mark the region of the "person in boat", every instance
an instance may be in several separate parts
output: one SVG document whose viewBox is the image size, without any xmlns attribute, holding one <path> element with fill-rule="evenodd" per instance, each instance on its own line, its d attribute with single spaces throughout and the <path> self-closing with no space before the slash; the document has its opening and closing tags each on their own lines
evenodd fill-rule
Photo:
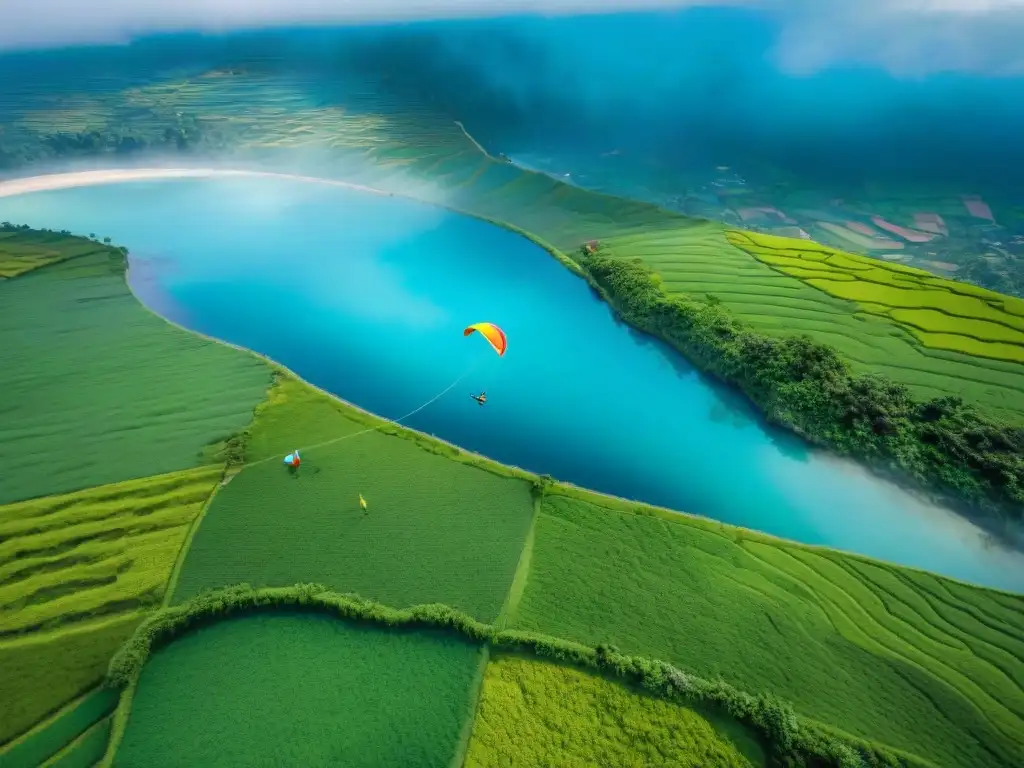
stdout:
<svg viewBox="0 0 1024 768">
<path fill-rule="evenodd" d="M 487 397 L 485 392 L 481 392 L 480 394 L 476 395 L 470 395 L 471 398 L 478 402 L 479 405 L 482 406 L 487 402 Z"/>
</svg>

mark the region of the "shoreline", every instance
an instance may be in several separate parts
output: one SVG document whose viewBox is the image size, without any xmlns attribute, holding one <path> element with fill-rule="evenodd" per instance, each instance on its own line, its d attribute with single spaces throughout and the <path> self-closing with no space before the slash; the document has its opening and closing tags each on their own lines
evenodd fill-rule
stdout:
<svg viewBox="0 0 1024 768">
<path fill-rule="evenodd" d="M 313 183 L 383 196 L 397 197 L 486 221 L 524 237 L 540 247 L 577 275 L 586 279 L 577 266 L 562 252 L 519 228 L 446 205 L 397 192 L 393 193 L 363 185 L 320 177 L 269 171 L 209 168 L 149 167 L 64 172 L 17 178 L 0 181 L 0 198 L 43 191 L 107 184 L 152 180 L 229 177 L 263 177 Z M 540 477 L 539 473 L 514 465 L 499 462 L 487 456 L 463 448 L 442 438 L 415 429 L 367 410 L 311 383 L 291 370 L 257 351 L 189 329 L 170 320 L 146 305 L 133 290 L 129 278 L 130 264 L 126 263 L 124 276 L 126 287 L 140 306 L 161 320 L 191 335 L 255 356 L 273 369 L 282 370 L 299 381 L 372 422 L 379 422 L 379 428 L 391 426 L 446 446 L 475 463 L 490 465 L 531 479 Z M 784 537 L 761 530 L 733 524 L 700 514 L 660 506 L 603 492 L 555 479 L 555 487 L 590 497 L 594 500 L 606 499 L 621 505 L 643 508 L 644 512 L 671 517 L 681 516 L 703 524 L 737 530 L 776 542 L 834 552 L 875 562 L 935 575 L 975 587 L 979 587 L 1013 595 L 1018 593 L 1008 589 L 977 583 L 923 568 L 878 558 L 862 553 L 825 544 L 814 544 Z M 949 508 L 950 513 L 1013 554 L 1023 551 L 1002 540 L 998 534 L 969 516 Z M 860 462 L 854 461 L 854 465 L 904 491 L 914 491 Z M 604 300 L 616 313 L 615 304 L 603 295 Z M 826 448 L 824 453 L 842 459 Z M 821 446 L 808 442 L 809 446 L 822 450 Z"/>
<path fill-rule="evenodd" d="M 206 167 L 192 168 L 184 167 L 118 169 L 64 172 L 0 180 L 0 198 L 53 190 L 137 181 L 220 177 L 267 177 L 327 185 L 382 196 L 398 196 L 393 193 L 363 185 L 319 177 L 268 171 L 221 169 Z"/>
<path fill-rule="evenodd" d="M 553 495 L 582 496 L 583 500 L 596 504 L 602 501 L 615 505 L 608 507 L 625 514 L 656 516 L 665 521 L 700 525 L 718 529 L 721 535 L 727 535 L 729 531 L 738 531 L 745 537 L 763 540 L 774 546 L 784 545 L 835 553 L 871 564 L 902 569 L 934 576 L 970 587 L 1012 596 L 1020 596 L 1024 593 L 967 580 L 921 567 L 887 560 L 858 552 L 824 544 L 816 544 L 783 537 L 766 531 L 726 522 L 700 514 L 667 507 L 580 486 L 568 481 L 552 478 Z M 380 422 L 379 427 L 394 427 L 416 436 L 449 447 L 461 456 L 471 459 L 471 464 L 484 471 L 493 471 L 493 469 L 479 466 L 480 463 L 511 471 L 513 475 L 525 480 L 541 480 L 545 475 L 516 465 L 503 463 L 483 454 L 470 450 L 437 436 L 374 413 L 331 392 L 309 381 L 288 367 L 257 351 L 186 327 L 164 316 L 151 308 L 135 293 L 128 278 L 130 267 L 128 262 L 124 275 L 126 287 L 141 308 L 163 322 L 185 333 L 257 358 L 274 370 L 282 371 L 309 388 L 372 421 Z M 975 522 L 958 515 L 965 522 L 987 532 Z M 244 462 L 232 475 L 243 472 L 249 464 Z M 1008 547 L 1009 551 L 1016 553 L 1021 550 Z"/>
</svg>

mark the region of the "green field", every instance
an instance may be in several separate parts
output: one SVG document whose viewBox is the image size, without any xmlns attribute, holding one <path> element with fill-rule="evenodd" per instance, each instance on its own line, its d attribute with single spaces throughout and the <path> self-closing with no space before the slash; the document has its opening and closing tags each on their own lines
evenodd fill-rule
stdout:
<svg viewBox="0 0 1024 768">
<path fill-rule="evenodd" d="M 907 386 L 919 400 L 955 394 L 995 415 L 1017 423 L 1024 422 L 1024 365 L 926 345 L 920 338 L 925 332 L 885 312 L 889 309 L 877 304 L 862 304 L 824 292 L 811 283 L 824 274 L 816 262 L 811 269 L 782 271 L 753 257 L 726 239 L 729 233 L 723 226 L 709 222 L 701 228 L 688 227 L 677 231 L 610 238 L 602 241 L 605 255 L 621 259 L 638 259 L 662 277 L 664 290 L 670 295 L 712 296 L 740 320 L 758 332 L 779 336 L 803 333 L 836 349 L 857 373 L 876 373 Z M 981 292 L 975 288 L 923 273 L 938 285 Z M 822 248 L 803 241 L 778 238 L 791 248 Z M 933 316 L 919 313 L 914 320 L 936 329 Z M 842 258 L 861 259 L 882 269 L 882 262 L 841 253 Z M 1014 315 L 991 308 L 994 315 L 1015 323 Z M 960 334 L 965 334 L 969 320 L 956 324 Z M 976 341 L 974 352 L 982 352 L 980 345 L 993 343 Z M 916 294 L 937 293 L 937 289 L 912 292 Z M 996 332 L 986 329 L 990 337 Z"/>
<path fill-rule="evenodd" d="M 464 720 L 469 714 L 472 687 L 482 649 L 449 636 L 381 630 L 313 615 L 256 615 L 222 622 L 186 635 L 155 654 L 142 673 L 125 733 L 113 764 L 119 768 L 138 766 L 203 766 L 207 768 L 266 765 L 373 767 L 384 766 L 446 766 L 455 754 Z"/>
<path fill-rule="evenodd" d="M 108 716 L 96 723 L 86 730 L 67 746 L 45 763 L 40 768 L 94 768 L 104 756 L 110 737 L 113 718 Z"/>
<path fill-rule="evenodd" d="M 33 768 L 45 764 L 51 759 L 56 760 L 61 752 L 84 754 L 96 739 L 94 728 L 101 732 L 106 728 L 103 724 L 109 722 L 109 716 L 118 703 L 118 692 L 111 688 L 100 686 L 62 709 L 38 728 L 0 749 L 0 768 Z M 92 735 L 80 742 L 87 732 Z M 97 758 L 87 765 L 97 762 Z"/>
<path fill-rule="evenodd" d="M 732 735 L 719 732 L 713 723 L 696 711 L 631 690 L 619 684 L 573 668 L 511 656 L 500 656 L 488 665 L 464 768 L 498 768 L 502 766 L 580 768 L 591 766 L 643 766 L 670 765 L 682 768 L 754 768 L 765 764 L 757 742 L 735 725 Z"/>
<path fill-rule="evenodd" d="M 594 644 L 608 641 L 626 652 L 661 658 L 704 677 L 719 677 L 744 690 L 771 692 L 792 702 L 800 714 L 863 738 L 876 740 L 933 761 L 936 765 L 969 768 L 1013 765 L 1024 744 L 1024 598 L 960 586 L 943 579 L 832 552 L 791 545 L 710 522 L 670 519 L 611 510 L 559 494 L 546 497 L 536 526 L 529 577 L 514 626 Z"/>
<path fill-rule="evenodd" d="M 294 380 L 284 377 L 258 414 L 251 431 L 249 458 L 268 461 L 247 467 L 216 495 L 191 545 L 173 598 L 179 603 L 207 588 L 247 582 L 256 586 L 285 586 L 299 582 L 322 583 L 342 592 L 351 591 L 397 607 L 441 601 L 486 621 L 496 618 L 510 586 L 533 512 L 530 484 L 445 457 L 413 441 L 375 431 L 349 417 L 354 412 Z M 353 437 L 302 452 L 303 463 L 296 477 L 281 462 L 290 449 L 347 435 Z M 364 513 L 357 502 L 361 493 L 370 507 Z"/>
<path fill-rule="evenodd" d="M 801 716 L 915 754 L 942 768 L 1011 768 L 1024 752 L 1024 599 L 823 550 L 805 548 L 711 522 L 642 514 L 587 494 L 556 490 L 542 502 L 534 530 L 529 480 L 442 445 L 389 428 L 357 434 L 379 424 L 282 375 L 264 402 L 271 369 L 261 361 L 173 329 L 141 309 L 124 286 L 122 254 L 86 241 L 23 233 L 0 237 L 0 276 L 31 270 L 0 284 L 0 384 L 5 390 L 0 455 L 6 468 L 0 506 L 0 743 L 19 735 L 97 683 L 113 651 L 162 594 L 181 543 L 192 541 L 173 592 L 178 603 L 206 588 L 241 582 L 283 585 L 315 581 L 397 606 L 440 601 L 492 622 L 508 603 L 512 626 L 665 660 L 695 674 L 792 701 Z M 309 170 L 382 186 L 521 228 L 566 253 L 596 238 L 613 258 L 641 260 L 660 275 L 669 294 L 710 295 L 755 330 L 775 334 L 806 333 L 835 347 L 860 372 L 880 372 L 924 397 L 955 393 L 1008 420 L 1024 421 L 1024 370 L 1010 352 L 1024 326 L 1018 304 L 932 276 L 851 256 L 787 240 L 769 253 L 716 224 L 697 222 L 647 205 L 590 193 L 487 158 L 461 129 L 426 113 L 379 104 L 371 87 L 346 111 L 322 104 L 301 80 L 262 75 L 201 78 L 81 98 L 56 111 L 25 114 L 12 124 L 15 136 L 136 121 L 155 136 L 178 110 L 201 113 L 245 152 L 327 149 L 336 154 Z M 445 765 L 459 749 L 480 650 L 433 636 L 355 628 L 324 618 L 277 615 L 231 620 L 189 635 L 158 652 L 146 667 L 115 764 L 208 765 L 253 765 L 270 753 L 285 764 Z M 692 710 L 647 699 L 578 671 L 504 657 L 489 668 L 469 764 L 492 765 L 514 748 L 531 764 L 586 764 L 649 737 L 648 749 L 681 750 L 676 764 L 701 764 L 696 756 L 744 762 L 728 741 Z M 111 725 L 103 718 L 56 756 L 57 765 L 88 764 Z M 192 540 L 185 535 L 224 467 L 243 458 L 250 463 L 219 490 Z M 43 726 L 1 754 L 37 739 L 49 755 L 72 733 Z M 280 463 L 284 452 L 310 445 L 296 478 Z M 602 727 L 564 731 L 563 717 Z M 85 488 L 81 494 L 12 503 Z"/>
<path fill-rule="evenodd" d="M 11 640 L 0 641 L 0 678 L 3 682 L 3 694 L 0 698 L 0 745 L 30 729 L 45 718 L 101 681 L 114 652 L 131 634 L 143 618 L 137 614 L 126 615 L 87 623 L 72 628 L 49 633 L 39 633 Z M 67 741 L 63 737 L 55 738 L 54 733 L 64 733 L 63 729 L 44 728 L 44 733 L 27 735 L 37 745 L 28 747 L 29 751 L 40 750 L 48 755 Z M 0 753 L 14 748 L 7 745 Z"/>
<path fill-rule="evenodd" d="M 221 466 L 208 466 L 171 474 L 103 486 L 60 496 L 50 496 L 0 507 L 0 637 L 55 627 L 93 617 L 134 611 L 158 605 L 190 525 L 213 491 L 223 471 Z"/>
<path fill-rule="evenodd" d="M 0 229 L 0 279 L 14 277 L 42 266 L 67 259 L 90 254 L 106 254 L 111 249 L 88 240 L 78 238 L 72 239 L 58 233 L 34 230 L 11 231 Z"/>
<path fill-rule="evenodd" d="M 34 270 L 18 278 L 0 282 L 0 346 L 4 351 L 4 364 L 0 370 L 0 388 L 4 393 L 4 417 L 0 427 L 0 462 L 5 467 L 0 504 L 199 466 L 204 447 L 246 427 L 269 382 L 269 372 L 262 362 L 177 330 L 142 309 L 125 285 L 121 254 L 112 249 Z"/>
<path fill-rule="evenodd" d="M 1024 361 L 1024 300 L 1002 295 L 970 285 L 943 279 L 921 270 L 846 253 L 814 243 L 754 233 L 729 232 L 729 241 L 780 272 L 799 278 L 834 297 L 855 302 L 863 311 L 893 320 L 911 333 L 925 346 L 1019 363 Z"/>
</svg>

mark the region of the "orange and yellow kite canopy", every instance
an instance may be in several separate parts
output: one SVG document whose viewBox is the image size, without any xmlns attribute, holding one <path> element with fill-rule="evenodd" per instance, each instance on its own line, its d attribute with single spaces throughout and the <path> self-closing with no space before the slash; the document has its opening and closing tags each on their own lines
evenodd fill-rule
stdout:
<svg viewBox="0 0 1024 768">
<path fill-rule="evenodd" d="M 464 336 L 468 336 L 475 332 L 477 332 L 486 339 L 498 354 L 499 356 L 503 356 L 507 347 L 507 341 L 505 333 L 495 324 L 486 322 L 471 325 L 464 330 Z"/>
</svg>

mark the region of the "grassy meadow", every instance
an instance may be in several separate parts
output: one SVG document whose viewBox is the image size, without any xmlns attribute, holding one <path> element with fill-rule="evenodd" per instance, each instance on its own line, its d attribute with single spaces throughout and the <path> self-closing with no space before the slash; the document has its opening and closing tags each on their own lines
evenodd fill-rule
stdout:
<svg viewBox="0 0 1024 768">
<path fill-rule="evenodd" d="M 570 667 L 514 656 L 497 656 L 487 666 L 464 768 L 539 768 L 546 766 L 577 768 L 600 765 L 613 766 L 642 766 L 671 765 L 680 768 L 758 768 L 766 763 L 757 741 L 734 725 L 731 734 L 720 732 L 714 723 L 692 709 L 649 696 L 593 674 Z"/>
<path fill-rule="evenodd" d="M 1024 747 L 1024 598 L 963 586 L 941 578 L 827 551 L 782 543 L 754 533 L 693 519 L 676 520 L 609 508 L 556 492 L 545 498 L 535 530 L 529 576 L 513 625 L 591 644 L 612 643 L 624 652 L 657 657 L 706 678 L 719 677 L 745 691 L 773 693 L 792 702 L 799 714 L 860 737 L 881 742 L 949 767 L 1011 766 Z"/>
<path fill-rule="evenodd" d="M 408 766 L 429 768 L 448 765 L 456 751 L 465 718 L 470 715 L 471 692 L 483 649 L 448 635 L 391 631 L 349 624 L 317 615 L 264 614 L 232 619 L 193 632 L 156 652 L 142 673 L 125 733 L 113 763 L 118 768 L 153 765 L 218 767 L 268 765 Z"/>
<path fill-rule="evenodd" d="M 353 592 L 397 607 L 441 601 L 486 621 L 496 618 L 511 584 L 533 514 L 530 482 L 494 473 L 424 448 L 416 441 L 368 429 L 378 421 L 355 421 L 351 410 L 290 377 L 282 377 L 251 426 L 247 456 L 260 463 L 245 468 L 218 492 L 193 540 L 179 577 L 173 600 L 181 602 L 208 588 L 246 582 L 258 586 L 285 586 L 299 582 L 322 583 L 338 591 Z M 303 463 L 294 476 L 282 463 L 283 456 L 294 448 L 329 440 L 337 442 L 302 451 Z M 361 493 L 369 504 L 364 513 L 357 500 Z"/>
<path fill-rule="evenodd" d="M 41 268 L 0 284 L 0 346 L 4 351 L 4 364 L 0 369 L 0 387 L 4 392 L 4 417 L 0 427 L 0 461 L 6 469 L 0 490 L 0 504 L 174 471 L 200 465 L 204 447 L 244 429 L 269 385 L 269 371 L 263 362 L 180 331 L 142 309 L 124 283 L 122 254 L 110 248 L 108 253 L 94 253 Z"/>
<path fill-rule="evenodd" d="M 46 497 L 0 507 L 0 638 L 38 630 L 52 629 L 94 617 L 127 613 L 158 605 L 189 528 L 220 479 L 223 469 L 215 465 L 176 473 L 93 488 L 66 495 Z"/>
<path fill-rule="evenodd" d="M 96 685 L 103 679 L 110 659 L 118 647 L 123 644 L 142 620 L 139 614 L 126 615 L 84 623 L 71 628 L 0 641 L 0 679 L 3 683 L 3 694 L 0 698 L 0 746 L 0 756 L 15 750 L 50 754 L 66 742 L 64 726 L 53 729 L 44 726 L 39 733 L 26 734 L 25 740 L 34 744 L 4 744 L 28 731 L 56 711 Z"/>
</svg>

